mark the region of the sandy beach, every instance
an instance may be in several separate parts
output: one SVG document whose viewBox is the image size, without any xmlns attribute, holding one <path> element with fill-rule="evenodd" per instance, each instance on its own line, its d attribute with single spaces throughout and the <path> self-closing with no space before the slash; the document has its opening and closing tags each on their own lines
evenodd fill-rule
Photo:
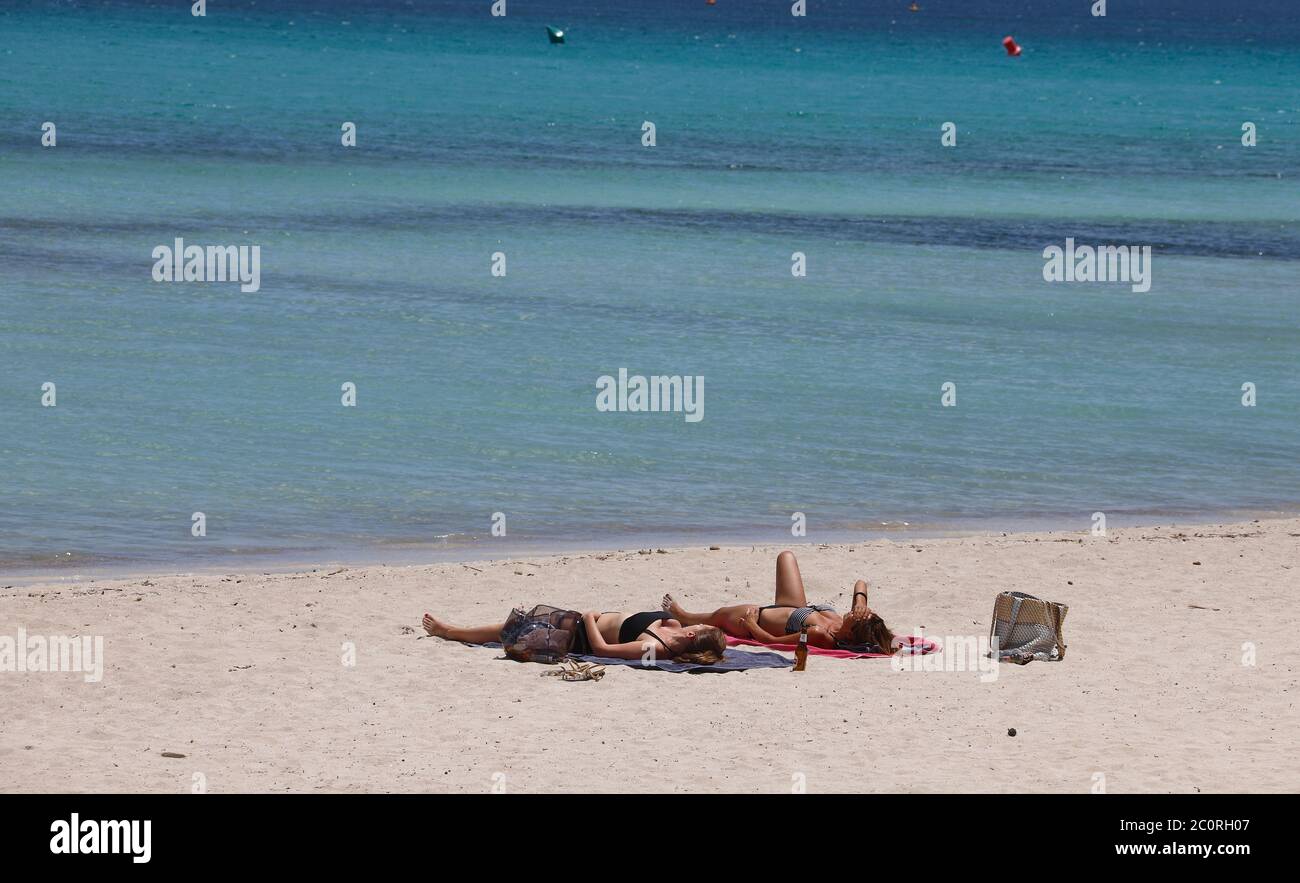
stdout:
<svg viewBox="0 0 1300 883">
<path fill-rule="evenodd" d="M 1238 524 L 1112 529 L 1107 537 L 1061 532 L 834 545 L 795 545 L 810 598 L 847 607 L 853 578 L 870 580 L 873 606 L 899 631 L 937 637 L 986 635 L 995 593 L 1015 589 L 1070 604 L 1065 661 L 998 667 L 995 680 L 974 671 L 897 671 L 885 660 L 812 659 L 807 673 L 772 670 L 694 675 L 612 668 L 600 682 L 565 683 L 487 649 L 426 638 L 418 623 L 425 610 L 462 625 L 500 620 L 512 606 L 548 602 L 584 609 L 653 609 L 668 591 L 693 610 L 743 601 L 770 603 L 776 546 L 637 550 L 433 566 L 320 569 L 304 573 L 158 577 L 2 588 L 0 634 L 103 636 L 103 679 L 65 672 L 0 672 L 0 790 L 18 792 L 191 792 L 375 791 L 482 792 L 646 791 L 787 793 L 801 784 L 813 792 L 1279 792 L 1300 790 L 1300 762 L 1295 753 L 1300 518 Z"/>
</svg>

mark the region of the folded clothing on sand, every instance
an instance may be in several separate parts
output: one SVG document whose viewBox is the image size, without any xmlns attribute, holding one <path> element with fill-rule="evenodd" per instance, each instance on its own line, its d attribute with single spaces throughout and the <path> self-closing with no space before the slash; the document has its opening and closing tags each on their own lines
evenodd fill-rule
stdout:
<svg viewBox="0 0 1300 883">
<path fill-rule="evenodd" d="M 938 652 L 941 648 L 939 642 L 933 639 L 915 636 L 901 636 L 895 639 L 899 642 L 899 652 L 904 655 L 926 655 Z M 821 648 L 809 645 L 809 654 L 844 659 L 873 658 L 888 658 L 891 654 L 876 652 L 857 652 L 850 650 Z M 776 650 L 787 652 L 794 652 L 796 644 L 766 644 L 753 639 L 727 636 L 727 642 L 729 646 L 747 645 L 767 647 Z"/>
</svg>

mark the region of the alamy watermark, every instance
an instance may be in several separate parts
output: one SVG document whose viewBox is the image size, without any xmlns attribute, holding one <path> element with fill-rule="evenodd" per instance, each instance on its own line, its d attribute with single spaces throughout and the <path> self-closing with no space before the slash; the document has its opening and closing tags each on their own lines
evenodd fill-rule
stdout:
<svg viewBox="0 0 1300 883">
<path fill-rule="evenodd" d="M 596 410 L 603 412 L 684 412 L 686 422 L 698 422 L 704 418 L 704 379 L 702 375 L 643 376 L 635 375 L 629 376 L 626 368 L 619 368 L 618 376 L 604 375 L 597 378 Z"/>
<path fill-rule="evenodd" d="M 151 858 L 151 820 L 105 820 L 83 819 L 76 813 L 72 813 L 68 820 L 58 819 L 50 824 L 50 850 L 52 854 L 124 854 L 132 856 L 133 863 L 141 864 L 148 863 Z"/>
<path fill-rule="evenodd" d="M 155 263 L 152 270 L 152 277 L 155 282 L 239 282 L 241 291 L 248 293 L 260 290 L 260 246 L 234 245 L 185 246 L 183 238 L 177 237 L 172 245 L 161 244 L 155 247 L 152 253 Z"/>
<path fill-rule="evenodd" d="M 893 671 L 934 672 L 961 672 L 976 671 L 980 673 L 979 681 L 989 683 L 997 680 L 1000 662 L 997 653 L 998 639 L 983 635 L 950 636 L 944 636 L 940 642 L 942 649 L 939 653 L 913 654 L 895 652 L 890 661 Z"/>
<path fill-rule="evenodd" d="M 84 672 L 84 682 L 97 683 L 103 678 L 103 637 L 82 635 L 29 635 L 24 627 L 19 627 L 14 635 L 0 635 L 0 673 L 27 672 Z"/>
<path fill-rule="evenodd" d="M 1074 238 L 1066 238 L 1064 249 L 1056 245 L 1047 246 L 1041 254 L 1044 259 L 1043 278 L 1049 282 L 1129 282 L 1133 292 L 1144 293 L 1150 291 L 1152 264 L 1151 246 L 1105 245 L 1095 247 L 1086 245 L 1076 246 Z"/>
</svg>

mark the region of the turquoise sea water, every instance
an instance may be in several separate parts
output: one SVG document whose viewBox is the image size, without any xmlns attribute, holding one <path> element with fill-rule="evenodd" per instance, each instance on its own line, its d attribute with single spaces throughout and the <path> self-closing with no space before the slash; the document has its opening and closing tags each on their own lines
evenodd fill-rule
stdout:
<svg viewBox="0 0 1300 883">
<path fill-rule="evenodd" d="M 1103 21 L 1078 2 L 888 2 L 814 2 L 802 21 L 782 2 L 510 2 L 504 20 L 488 16 L 489 2 L 210 3 L 206 20 L 190 17 L 187 4 L 21 2 L 0 10 L 0 564 L 9 571 L 52 566 L 203 564 L 268 555 L 313 559 L 458 549 L 487 553 L 505 543 L 620 545 L 669 537 L 788 539 L 791 512 L 807 513 L 810 540 L 890 526 L 1088 525 L 1094 510 L 1118 519 L 1295 509 L 1300 500 L 1300 27 L 1285 3 L 1114 3 Z M 1153 246 L 1153 289 L 1043 282 L 1041 249 L 1065 240 Z M 152 249 L 179 236 L 190 243 L 261 245 L 262 288 L 151 282 Z M 595 379 L 618 372 L 704 375 L 706 415 L 597 413 Z M 358 124 L 357 148 L 339 146 L 342 121 Z M 791 277 L 791 252 L 807 253 L 808 278 Z M 565 27 L 568 44 L 548 46 L 543 24 Z M 340 406 L 340 384 L 357 384 L 358 407 Z M 488 536 L 496 511 L 507 514 L 508 538 Z M 57 123 L 58 147 L 40 147 L 45 120 Z M 956 123 L 958 147 L 940 147 L 940 126 Z M 207 514 L 208 537 L 189 535 L 194 511 Z M 494 251 L 507 253 L 507 277 L 488 273 Z M 957 407 L 940 407 L 942 383 L 957 384 Z M 1257 124 L 1258 146 L 1241 146 L 1242 122 Z M 44 382 L 57 383 L 57 407 L 40 406 Z M 640 145 L 645 120 L 657 124 L 657 147 Z M 1020 59 L 1002 53 L 1006 33 L 1025 46 Z M 1241 406 L 1244 382 L 1257 385 L 1258 406 Z"/>
</svg>

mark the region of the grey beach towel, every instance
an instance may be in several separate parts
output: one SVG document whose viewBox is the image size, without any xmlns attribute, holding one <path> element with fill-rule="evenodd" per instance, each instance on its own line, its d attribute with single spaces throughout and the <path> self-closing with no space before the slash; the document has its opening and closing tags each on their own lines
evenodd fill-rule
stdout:
<svg viewBox="0 0 1300 883">
<path fill-rule="evenodd" d="M 657 660 L 652 664 L 645 664 L 641 659 L 629 660 L 586 655 L 575 655 L 574 658 L 607 666 L 616 665 L 628 666 L 636 669 L 665 671 L 675 673 L 685 672 L 694 674 L 709 673 L 723 673 L 756 669 L 769 669 L 773 668 L 788 669 L 792 668 L 792 660 L 777 653 L 763 651 L 755 652 L 731 649 L 727 649 L 719 662 L 711 664 L 680 663 L 667 660 Z"/>
<path fill-rule="evenodd" d="M 674 673 L 688 672 L 693 674 L 712 673 L 723 673 L 756 669 L 791 669 L 792 660 L 775 652 L 738 650 L 729 647 L 719 662 L 712 664 L 679 663 L 666 660 L 657 660 L 651 665 L 644 664 L 641 659 L 631 660 L 586 655 L 570 654 L 573 658 L 606 666 L 619 665 L 644 670 L 656 670 Z M 476 645 L 469 645 L 497 649 L 503 649 L 499 641 Z"/>
</svg>

